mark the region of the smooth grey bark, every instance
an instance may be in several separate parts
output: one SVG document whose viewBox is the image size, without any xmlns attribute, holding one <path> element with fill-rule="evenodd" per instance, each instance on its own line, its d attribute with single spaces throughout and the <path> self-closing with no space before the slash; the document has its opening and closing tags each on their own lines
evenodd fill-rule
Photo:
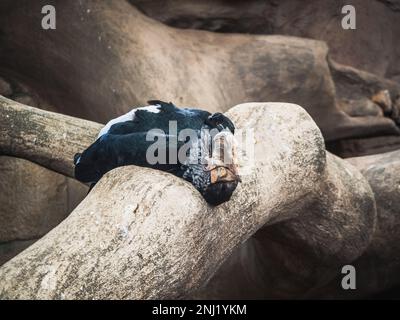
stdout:
<svg viewBox="0 0 400 320">
<path fill-rule="evenodd" d="M 330 261 L 336 264 L 351 261 L 360 255 L 368 245 L 373 228 L 375 215 L 373 196 L 368 184 L 359 172 L 347 166 L 342 160 L 326 155 L 322 135 L 310 116 L 299 106 L 281 103 L 250 103 L 234 107 L 227 113 L 240 129 L 253 128 L 255 136 L 255 166 L 249 174 L 244 176 L 231 201 L 217 207 L 210 207 L 189 183 L 169 174 L 149 169 L 132 166 L 118 168 L 106 174 L 80 205 L 58 226 L 26 250 L 0 268 L 0 297 L 4 299 L 25 298 L 34 299 L 83 299 L 102 298 L 145 299 L 156 298 L 165 299 L 189 297 L 203 287 L 238 245 L 244 242 L 258 230 L 287 221 L 292 241 L 300 237 L 306 251 L 314 252 L 315 263 Z M 44 159 L 49 155 L 40 145 L 32 156 Z M 11 151 L 21 151 L 26 140 L 17 138 Z M 76 118 L 68 120 L 69 132 L 81 127 Z M 21 113 L 24 119 L 29 115 L 30 122 L 43 121 L 42 117 L 33 117 L 22 108 Z M 336 188 L 335 198 L 323 191 Z M 330 276 L 329 272 L 321 278 L 317 273 L 316 283 Z M 48 126 L 35 126 L 36 130 L 48 131 Z M 63 159 L 58 155 L 59 163 L 65 163 L 69 156 Z M 42 164 L 51 166 L 52 161 L 41 160 Z M 67 166 L 56 166 L 68 173 Z M 73 149 L 83 146 L 72 143 Z M 46 139 L 52 140 L 51 135 L 45 134 Z M 60 135 L 55 135 L 55 141 L 59 141 Z M 56 124 L 60 120 L 54 115 Z M 12 115 L 18 117 L 18 111 Z M 21 153 L 29 157 L 30 153 Z"/>
<path fill-rule="evenodd" d="M 74 177 L 73 170 L 73 160 L 74 154 L 87 148 L 94 140 L 102 125 L 97 123 L 35 108 L 27 106 L 0 96 L 0 154 L 23 158 L 39 164 L 69 177 Z"/>
</svg>

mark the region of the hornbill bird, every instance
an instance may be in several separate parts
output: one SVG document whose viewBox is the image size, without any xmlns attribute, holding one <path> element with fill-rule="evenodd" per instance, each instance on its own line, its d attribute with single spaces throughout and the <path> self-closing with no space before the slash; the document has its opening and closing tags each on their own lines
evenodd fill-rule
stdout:
<svg viewBox="0 0 400 320">
<path fill-rule="evenodd" d="M 230 119 L 221 113 L 210 113 L 199 109 L 179 108 L 173 104 L 157 100 L 148 101 L 149 106 L 138 108 L 108 122 L 100 132 L 95 142 L 84 151 L 75 155 L 74 159 L 76 180 L 86 183 L 91 183 L 91 189 L 105 173 L 117 167 L 128 165 L 134 165 L 148 167 L 169 172 L 192 183 L 208 203 L 216 206 L 230 199 L 240 180 L 238 172 L 236 148 L 233 136 L 235 129 L 234 125 Z M 175 126 L 171 131 L 171 122 Z"/>
</svg>

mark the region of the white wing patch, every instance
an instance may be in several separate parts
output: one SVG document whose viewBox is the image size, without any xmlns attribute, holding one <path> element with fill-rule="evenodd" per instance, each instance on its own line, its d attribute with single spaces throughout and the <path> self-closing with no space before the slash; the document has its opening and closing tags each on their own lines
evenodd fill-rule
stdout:
<svg viewBox="0 0 400 320">
<path fill-rule="evenodd" d="M 134 110 L 145 110 L 152 113 L 159 113 L 160 111 L 160 109 L 158 109 L 162 106 L 158 105 L 147 105 L 149 106 L 141 107 L 140 107 Z"/>
<path fill-rule="evenodd" d="M 152 113 L 158 113 L 160 112 L 159 107 L 160 109 L 160 105 L 148 105 L 150 106 L 141 107 L 134 109 L 123 115 L 118 117 L 111 120 L 102 128 L 97 137 L 98 138 L 107 133 L 111 127 L 114 124 L 133 120 L 135 116 L 136 110 L 145 110 Z"/>
</svg>

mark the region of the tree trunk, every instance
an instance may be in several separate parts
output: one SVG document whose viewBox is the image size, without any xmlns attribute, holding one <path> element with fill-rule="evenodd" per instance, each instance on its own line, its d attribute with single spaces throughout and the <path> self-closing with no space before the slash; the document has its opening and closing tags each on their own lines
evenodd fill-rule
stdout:
<svg viewBox="0 0 400 320">
<path fill-rule="evenodd" d="M 278 222 L 288 223 L 288 237 L 293 241 L 301 241 L 304 251 L 300 258 L 317 265 L 326 261 L 335 261 L 324 275 L 308 273 L 306 277 L 311 288 L 333 275 L 339 264 L 353 261 L 364 251 L 370 240 L 376 214 L 372 193 L 368 184 L 358 171 L 338 158 L 326 157 L 322 135 L 310 116 L 301 108 L 295 105 L 279 103 L 250 103 L 234 107 L 227 113 L 240 129 L 254 129 L 254 167 L 245 175 L 230 201 L 217 207 L 208 205 L 192 185 L 172 175 L 151 169 L 132 166 L 118 168 L 105 175 L 80 205 L 62 223 L 33 245 L 0 268 L 0 298 L 38 298 L 47 299 L 70 298 L 88 298 L 165 299 L 189 297 L 203 287 L 238 245 L 250 238 L 258 229 L 267 232 L 269 226 Z M 17 156 L 26 157 L 53 169 L 70 175 L 72 171 L 72 154 L 79 152 L 91 142 L 100 126 L 96 124 L 23 106 L 4 99 L 1 104 L 1 130 L 0 151 Z M 324 192 L 334 189 L 334 193 Z"/>
<path fill-rule="evenodd" d="M 0 96 L 0 154 L 24 158 L 60 173 L 70 177 L 74 177 L 73 168 L 73 160 L 74 154 L 87 148 L 95 139 L 102 125 L 97 123 L 42 110 L 24 105 Z"/>
</svg>

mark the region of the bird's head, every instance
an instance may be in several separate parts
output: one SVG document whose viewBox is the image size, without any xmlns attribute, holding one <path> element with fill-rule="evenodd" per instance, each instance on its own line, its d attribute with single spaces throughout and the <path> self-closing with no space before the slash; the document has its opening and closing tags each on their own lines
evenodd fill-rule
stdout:
<svg viewBox="0 0 400 320">
<path fill-rule="evenodd" d="M 222 204 L 230 199 L 238 184 L 241 180 L 239 175 L 237 158 L 236 143 L 232 132 L 228 128 L 213 134 L 203 133 L 198 145 L 194 147 L 196 154 L 200 154 L 199 158 L 201 163 L 197 164 L 188 165 L 184 178 L 190 181 L 200 192 L 207 202 L 215 206 Z M 197 153 L 198 149 L 201 153 Z"/>
<path fill-rule="evenodd" d="M 231 131 L 225 129 L 214 136 L 212 140 L 211 153 L 211 157 L 207 161 L 207 165 L 206 170 L 209 170 L 210 175 L 209 185 L 204 189 L 203 196 L 207 202 L 214 205 L 218 205 L 229 200 L 230 199 L 238 184 L 241 181 L 238 170 L 237 155 L 235 140 Z"/>
</svg>

